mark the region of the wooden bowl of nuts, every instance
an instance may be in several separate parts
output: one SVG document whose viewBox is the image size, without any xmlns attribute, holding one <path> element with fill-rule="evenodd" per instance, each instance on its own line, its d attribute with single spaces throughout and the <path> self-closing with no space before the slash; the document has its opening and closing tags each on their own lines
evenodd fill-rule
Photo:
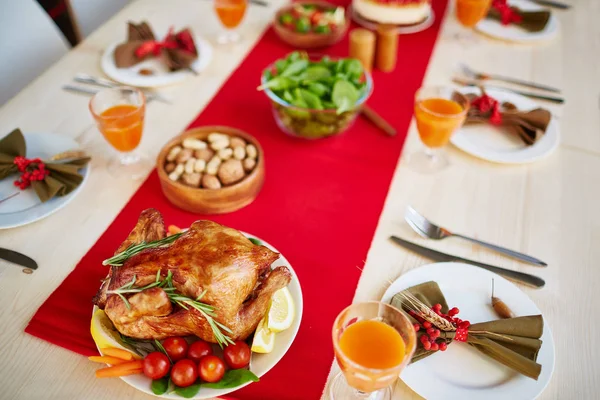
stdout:
<svg viewBox="0 0 600 400">
<path fill-rule="evenodd" d="M 263 152 L 257 140 L 246 132 L 226 126 L 206 126 L 189 130 L 167 143 L 161 151 L 157 160 L 157 169 L 163 192 L 169 201 L 178 207 L 187 211 L 203 214 L 219 214 L 235 211 L 251 203 L 257 196 L 263 185 L 264 179 L 264 161 Z"/>
</svg>

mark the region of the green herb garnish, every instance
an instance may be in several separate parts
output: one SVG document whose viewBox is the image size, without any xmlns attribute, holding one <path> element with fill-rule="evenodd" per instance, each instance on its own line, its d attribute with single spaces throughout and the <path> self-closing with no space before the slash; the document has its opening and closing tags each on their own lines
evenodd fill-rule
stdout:
<svg viewBox="0 0 600 400">
<path fill-rule="evenodd" d="M 146 243 L 146 241 L 136 245 L 132 245 L 122 252 L 114 256 L 103 261 L 101 265 L 122 266 L 126 260 L 135 255 L 146 249 L 164 247 L 169 245 L 181 236 L 184 232 L 180 232 L 166 237 L 162 239 Z"/>
</svg>

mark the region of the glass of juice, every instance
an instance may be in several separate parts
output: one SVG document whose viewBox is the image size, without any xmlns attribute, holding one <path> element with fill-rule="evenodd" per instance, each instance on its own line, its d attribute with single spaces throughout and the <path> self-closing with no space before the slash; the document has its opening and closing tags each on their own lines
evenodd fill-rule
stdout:
<svg viewBox="0 0 600 400">
<path fill-rule="evenodd" d="M 247 6 L 247 0 L 214 0 L 214 7 L 220 21 L 225 28 L 225 32 L 217 37 L 217 43 L 224 44 L 234 43 L 240 40 L 240 35 L 235 30 L 241 22 L 245 14 Z"/>
<path fill-rule="evenodd" d="M 452 135 L 463 123 L 470 105 L 466 96 L 449 87 L 425 87 L 418 90 L 415 96 L 414 110 L 417 129 L 421 140 L 425 146 L 424 151 L 411 155 L 409 164 L 413 170 L 424 173 L 432 173 L 442 170 L 449 164 L 446 156 L 442 151 L 443 147 L 447 145 Z"/>
<path fill-rule="evenodd" d="M 409 363 L 415 350 L 416 336 L 413 325 L 403 312 L 389 304 L 373 301 L 354 304 L 343 310 L 335 320 L 332 332 L 335 357 L 342 371 L 330 383 L 329 390 L 330 400 L 351 400 L 355 399 L 384 400 L 391 399 L 392 393 L 390 386 L 395 383 L 404 367 Z"/>
<path fill-rule="evenodd" d="M 486 16 L 491 6 L 492 0 L 456 0 L 456 17 L 461 25 L 471 30 Z"/>
<path fill-rule="evenodd" d="M 146 158 L 136 151 L 142 136 L 145 112 L 145 96 L 139 89 L 128 87 L 118 87 L 101 90 L 93 96 L 89 104 L 89 109 L 95 120 L 98 128 L 108 143 L 119 152 L 119 156 L 112 158 L 108 165 L 109 172 L 114 176 L 128 175 L 133 179 L 139 179 L 147 174 L 150 166 Z"/>
</svg>

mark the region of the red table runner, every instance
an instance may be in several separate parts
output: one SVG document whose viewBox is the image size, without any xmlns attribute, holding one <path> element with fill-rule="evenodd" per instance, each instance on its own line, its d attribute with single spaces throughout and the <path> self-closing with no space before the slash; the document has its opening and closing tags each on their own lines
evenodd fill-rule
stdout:
<svg viewBox="0 0 600 400">
<path fill-rule="evenodd" d="M 226 215 L 206 218 L 253 234 L 266 240 L 282 252 L 297 272 L 303 290 L 304 314 L 297 338 L 282 361 L 258 382 L 236 392 L 234 396 L 241 399 L 317 399 L 321 395 L 333 357 L 331 341 L 331 326 L 338 313 L 352 301 L 358 281 L 383 205 L 413 111 L 413 96 L 422 81 L 446 6 L 446 1 L 436 0 L 433 5 L 437 19 L 432 27 L 421 33 L 400 37 L 398 65 L 393 73 L 374 72 L 374 93 L 368 103 L 398 129 L 398 137 L 387 137 L 367 121 L 360 117 L 352 129 L 339 137 L 314 141 L 292 139 L 278 130 L 271 115 L 270 105 L 264 94 L 256 91 L 261 73 L 266 65 L 293 50 L 278 39 L 270 28 L 243 62 L 190 127 L 211 124 L 230 125 L 249 132 L 261 142 L 265 152 L 266 182 L 256 201 L 242 210 Z M 97 352 L 89 332 L 92 305 L 91 301 L 107 271 L 100 262 L 111 255 L 135 224 L 141 211 L 152 206 L 162 212 L 166 223 L 185 227 L 201 217 L 175 208 L 163 197 L 157 175 L 154 170 L 109 227 L 63 282 L 40 308 L 26 328 L 26 332 L 55 344 L 87 356 Z M 347 39 L 327 50 L 327 54 L 342 56 L 347 54 Z"/>
</svg>

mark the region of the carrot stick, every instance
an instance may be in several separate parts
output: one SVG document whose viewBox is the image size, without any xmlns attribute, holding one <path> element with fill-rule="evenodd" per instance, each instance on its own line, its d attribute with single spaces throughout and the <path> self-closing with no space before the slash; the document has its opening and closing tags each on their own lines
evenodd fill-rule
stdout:
<svg viewBox="0 0 600 400">
<path fill-rule="evenodd" d="M 103 355 L 111 356 L 114 357 L 119 358 L 123 360 L 130 361 L 134 359 L 133 355 L 131 352 L 124 350 L 116 348 L 101 348 L 100 350 Z"/>
<path fill-rule="evenodd" d="M 89 360 L 94 362 L 110 364 L 111 365 L 117 365 L 122 364 L 129 361 L 120 358 L 108 356 L 92 356 L 87 358 L 89 359 Z"/>
<path fill-rule="evenodd" d="M 96 377 L 100 378 L 111 377 L 116 377 L 135 374 L 142 372 L 142 366 L 143 362 L 140 360 L 132 361 L 110 367 L 100 369 L 96 371 Z"/>
</svg>

